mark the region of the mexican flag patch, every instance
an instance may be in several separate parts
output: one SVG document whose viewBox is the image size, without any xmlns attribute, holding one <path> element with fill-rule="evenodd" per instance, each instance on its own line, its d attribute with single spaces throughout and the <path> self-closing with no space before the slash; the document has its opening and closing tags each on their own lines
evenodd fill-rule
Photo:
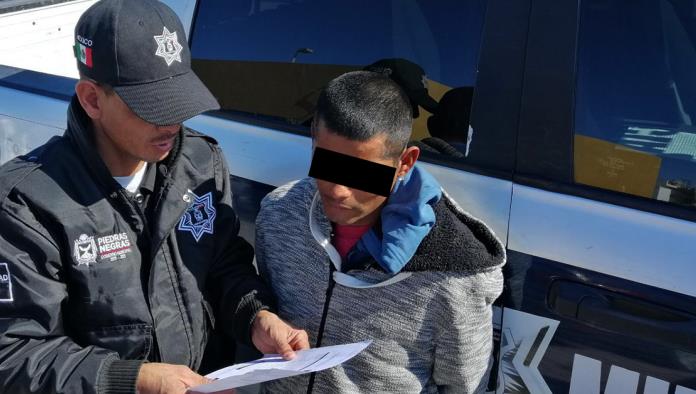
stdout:
<svg viewBox="0 0 696 394">
<path fill-rule="evenodd" d="M 92 60 L 92 48 L 87 47 L 77 42 L 74 47 L 75 55 L 78 60 L 85 65 L 91 69 L 93 65 Z"/>
</svg>

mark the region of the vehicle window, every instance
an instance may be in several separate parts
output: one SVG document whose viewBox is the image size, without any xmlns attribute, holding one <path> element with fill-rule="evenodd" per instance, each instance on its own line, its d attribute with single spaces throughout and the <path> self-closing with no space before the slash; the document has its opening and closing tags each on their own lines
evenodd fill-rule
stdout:
<svg viewBox="0 0 696 394">
<path fill-rule="evenodd" d="M 696 10 L 694 0 L 587 0 L 581 2 L 574 149 L 574 175 L 575 182 L 690 207 L 696 208 L 696 64 Z"/>
<path fill-rule="evenodd" d="M 334 1 L 304 0 L 244 1 L 208 0 L 201 2 L 193 29 L 191 43 L 194 69 L 219 100 L 224 111 L 241 112 L 254 117 L 306 128 L 310 124 L 314 105 L 320 90 L 329 80 L 347 71 L 367 69 L 388 74 L 402 86 L 415 104 L 413 138 L 428 143 L 426 148 L 461 156 L 466 152 L 469 124 L 469 114 L 474 91 L 486 0 L 354 0 Z"/>
</svg>

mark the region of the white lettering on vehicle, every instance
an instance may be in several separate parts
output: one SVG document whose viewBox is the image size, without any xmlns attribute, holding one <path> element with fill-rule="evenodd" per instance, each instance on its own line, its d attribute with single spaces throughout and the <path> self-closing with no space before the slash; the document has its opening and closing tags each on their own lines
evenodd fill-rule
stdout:
<svg viewBox="0 0 696 394">
<path fill-rule="evenodd" d="M 514 392 L 548 393 L 552 392 L 538 368 L 539 362 L 544 356 L 560 321 L 504 307 L 504 317 L 501 328 L 500 361 L 498 372 L 499 384 L 495 394 Z M 602 361 L 578 354 L 574 354 L 570 382 L 569 394 L 622 394 L 626 393 L 637 394 L 669 394 L 671 386 L 676 386 L 675 394 L 696 394 L 696 389 L 685 387 L 616 365 L 609 365 L 609 373 L 603 386 L 602 381 Z M 639 392 L 640 382 L 643 377 L 645 378 L 644 388 Z"/>
<path fill-rule="evenodd" d="M 597 394 L 601 393 L 610 394 L 636 393 L 639 385 L 640 373 L 623 368 L 615 365 L 611 365 L 606 384 L 603 391 L 601 385 L 601 378 L 602 362 L 598 360 L 585 356 L 579 354 L 575 354 L 572 370 L 569 394 Z M 647 375 L 643 394 L 668 394 L 670 383 Z M 676 386 L 675 394 L 696 394 L 696 390 L 680 386 Z"/>
</svg>

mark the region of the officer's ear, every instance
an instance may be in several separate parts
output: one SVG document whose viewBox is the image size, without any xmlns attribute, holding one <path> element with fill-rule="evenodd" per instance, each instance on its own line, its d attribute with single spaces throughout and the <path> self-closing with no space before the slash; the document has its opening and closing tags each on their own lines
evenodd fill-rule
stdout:
<svg viewBox="0 0 696 394">
<path fill-rule="evenodd" d="M 104 92 L 100 86 L 95 82 L 90 80 L 82 79 L 76 83 L 75 89 L 78 100 L 84 110 L 91 119 L 98 119 L 102 116 Z"/>
</svg>

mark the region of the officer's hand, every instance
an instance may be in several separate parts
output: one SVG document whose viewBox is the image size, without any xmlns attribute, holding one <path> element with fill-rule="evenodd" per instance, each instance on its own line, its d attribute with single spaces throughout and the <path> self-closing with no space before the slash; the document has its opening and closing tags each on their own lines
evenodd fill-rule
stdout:
<svg viewBox="0 0 696 394">
<path fill-rule="evenodd" d="M 139 394 L 185 394 L 188 388 L 202 384 L 209 383 L 210 380 L 194 372 L 186 366 L 160 363 L 143 363 L 139 372 L 136 383 L 136 389 Z"/>
<path fill-rule="evenodd" d="M 295 357 L 295 350 L 309 349 L 309 345 L 307 333 L 303 330 L 295 329 L 282 320 L 275 314 L 265 310 L 261 310 L 257 315 L 252 326 L 252 341 L 256 348 L 264 354 L 275 353 L 282 355 L 282 357 L 288 360 Z"/>
</svg>

